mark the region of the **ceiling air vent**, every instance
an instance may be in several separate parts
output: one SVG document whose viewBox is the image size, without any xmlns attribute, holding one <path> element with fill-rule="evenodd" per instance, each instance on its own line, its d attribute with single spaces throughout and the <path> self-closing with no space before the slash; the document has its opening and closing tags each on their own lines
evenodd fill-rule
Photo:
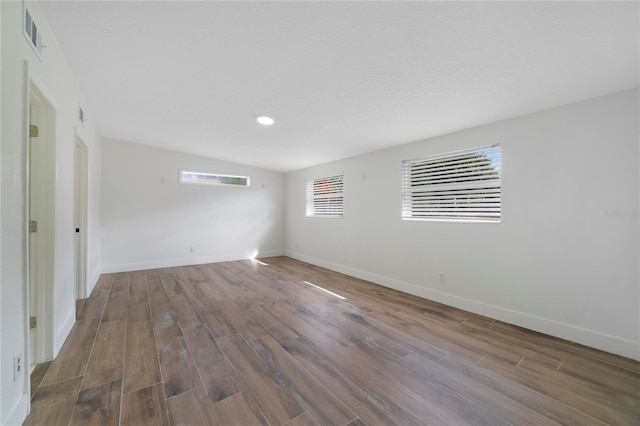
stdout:
<svg viewBox="0 0 640 426">
<path fill-rule="evenodd" d="M 29 41 L 32 47 L 36 52 L 37 54 L 41 54 L 43 46 L 40 32 L 37 25 L 33 20 L 31 15 L 25 7 L 25 26 L 24 28 L 25 32 L 25 36 Z"/>
</svg>

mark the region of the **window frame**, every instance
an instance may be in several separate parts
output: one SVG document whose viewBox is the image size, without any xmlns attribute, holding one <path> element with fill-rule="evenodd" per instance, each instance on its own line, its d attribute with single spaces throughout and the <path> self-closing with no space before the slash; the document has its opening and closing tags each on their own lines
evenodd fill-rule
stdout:
<svg viewBox="0 0 640 426">
<path fill-rule="evenodd" d="M 319 178 L 314 178 L 306 183 L 306 217 L 315 218 L 338 219 L 344 218 L 344 173 L 339 173 Z M 324 193 L 316 194 L 315 189 L 322 184 L 330 186 L 333 185 L 340 188 L 341 192 L 334 192 L 330 190 Z M 318 210 L 316 200 L 326 200 L 325 208 Z M 331 181 L 338 179 L 337 184 Z M 331 214 L 331 211 L 335 211 L 335 214 Z"/>
<path fill-rule="evenodd" d="M 34 19 L 31 13 L 23 1 L 23 6 L 22 33 L 29 45 L 36 55 L 39 61 L 42 62 L 42 52 L 44 47 L 42 37 L 42 33 L 40 28 Z M 36 39 L 34 42 L 33 36 L 33 32 L 35 28 L 36 34 Z M 29 23 L 31 28 L 27 31 L 27 22 Z"/>
<path fill-rule="evenodd" d="M 182 185 L 211 186 L 209 187 L 226 187 L 247 188 L 251 188 L 251 180 L 250 176 L 231 175 L 215 173 L 203 172 L 198 172 L 190 170 L 184 169 L 179 169 L 178 179 L 178 183 Z M 233 178 L 246 179 L 246 184 L 239 184 L 219 182 L 206 182 L 204 181 L 200 182 L 186 181 L 182 178 L 184 173 L 222 178 Z"/>
<path fill-rule="evenodd" d="M 502 223 L 502 148 L 500 143 L 491 145 L 449 152 L 416 159 L 404 160 L 402 164 L 402 220 L 417 221 L 472 223 Z M 474 157 L 483 160 L 474 162 Z"/>
</svg>

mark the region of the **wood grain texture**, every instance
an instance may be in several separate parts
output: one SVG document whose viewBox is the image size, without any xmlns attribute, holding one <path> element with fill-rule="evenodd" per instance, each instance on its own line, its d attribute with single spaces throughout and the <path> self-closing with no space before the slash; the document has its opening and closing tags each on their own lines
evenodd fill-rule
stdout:
<svg viewBox="0 0 640 426">
<path fill-rule="evenodd" d="M 366 426 L 366 425 L 360 418 L 356 418 L 347 425 L 348 426 Z"/>
<path fill-rule="evenodd" d="M 487 356 L 478 365 L 489 369 L 517 383 L 524 384 L 528 387 L 550 397 L 555 400 L 572 407 L 579 413 L 584 413 L 594 418 L 609 424 L 632 424 L 637 416 L 619 411 L 608 405 L 617 403 L 611 398 L 606 405 L 598 400 L 590 398 L 576 391 L 569 386 L 565 386 L 553 380 L 550 381 L 546 375 L 540 375 L 519 367 L 517 368 L 501 362 L 492 356 Z M 587 416 L 582 416 L 585 420 Z"/>
<path fill-rule="evenodd" d="M 58 355 L 50 364 L 40 385 L 44 386 L 59 382 L 70 378 L 84 375 L 89 359 L 99 325 L 99 319 L 77 321 L 74 325 L 70 333 L 62 347 Z"/>
<path fill-rule="evenodd" d="M 203 386 L 183 393 L 173 397 L 167 401 L 170 423 L 174 425 L 194 426 L 207 425 L 217 425 L 217 420 L 213 408 L 213 404 L 209 399 Z"/>
<path fill-rule="evenodd" d="M 316 426 L 319 424 L 306 412 L 291 420 L 283 425 L 284 426 Z"/>
<path fill-rule="evenodd" d="M 102 318 L 102 322 L 105 322 L 126 319 L 129 293 L 129 284 L 130 278 L 128 273 L 120 273 L 115 275 L 107 301 Z"/>
<path fill-rule="evenodd" d="M 65 341 L 58 354 L 58 357 L 65 358 L 79 354 L 90 353 L 96 336 L 97 330 L 100 324 L 98 318 L 93 320 L 84 320 L 75 322 L 69 335 Z"/>
<path fill-rule="evenodd" d="M 127 313 L 127 320 L 129 324 L 136 321 L 148 321 L 152 319 L 147 292 L 146 283 L 146 274 L 135 272 L 131 273 L 129 291 Z"/>
<path fill-rule="evenodd" d="M 208 283 L 196 282 L 183 282 L 186 290 L 195 307 L 206 325 L 214 337 L 221 337 L 236 333 L 235 329 L 230 325 L 222 311 L 216 303 L 214 299 L 207 296 Z"/>
<path fill-rule="evenodd" d="M 76 314 L 76 320 L 78 321 L 92 319 L 101 319 L 111 287 L 114 275 L 112 274 L 102 274 L 95 286 L 91 295 L 86 299 L 81 308 Z"/>
<path fill-rule="evenodd" d="M 75 312 L 76 314 L 76 320 L 78 320 L 79 314 L 81 311 L 87 299 L 86 298 L 84 299 L 77 299 L 76 302 L 75 306 L 76 308 Z"/>
<path fill-rule="evenodd" d="M 51 361 L 49 361 L 36 365 L 31 373 L 30 378 L 30 393 L 31 391 L 30 397 L 33 398 L 37 389 L 40 385 L 47 371 Z"/>
<path fill-rule="evenodd" d="M 82 386 L 82 390 L 117 380 L 122 379 L 124 353 L 125 331 L 126 320 L 102 322 L 99 327 L 90 359 L 87 368 Z"/>
<path fill-rule="evenodd" d="M 173 327 L 178 325 L 177 316 L 165 291 L 160 276 L 149 276 L 146 281 L 147 289 L 154 327 L 155 328 Z"/>
<path fill-rule="evenodd" d="M 302 365 L 314 375 L 325 387 L 329 389 L 348 407 L 360 418 L 370 424 L 406 424 L 410 422 L 405 417 L 396 415 L 387 409 L 384 402 L 378 392 L 370 390 L 356 380 L 344 369 L 339 364 L 335 364 L 324 359 L 315 346 L 302 338 L 283 344 L 285 349 Z"/>
<path fill-rule="evenodd" d="M 51 385 L 39 387 L 33 399 L 31 407 L 31 411 L 24 423 L 25 426 L 39 426 L 47 424 L 56 425 L 65 425 L 69 423 L 81 384 L 82 377 L 77 377 Z"/>
<path fill-rule="evenodd" d="M 460 365 L 461 368 L 453 368 L 457 365 L 453 363 L 447 368 L 442 363 L 433 361 L 415 353 L 410 353 L 388 365 L 387 370 L 410 383 L 418 389 L 426 387 L 432 392 L 436 391 L 441 402 L 458 408 L 465 418 L 476 419 L 482 416 L 484 411 L 490 411 L 483 416 L 490 416 L 494 413 L 507 418 L 513 423 L 527 425 L 545 424 L 553 421 L 519 401 L 519 397 L 536 399 L 523 389 L 515 387 L 504 388 L 488 377 L 478 380 L 472 380 L 465 374 L 470 372 Z M 371 349 L 363 347 L 364 352 L 358 352 L 366 358 Z M 500 407 L 499 411 L 486 409 L 493 405 Z M 473 388 L 468 387 L 470 382 L 474 384 Z M 540 400 L 545 403 L 550 401 Z"/>
<path fill-rule="evenodd" d="M 155 335 L 164 387 L 166 397 L 170 398 L 176 395 L 203 385 L 197 370 L 192 356 L 179 326 L 176 325 L 171 327 L 156 328 Z"/>
<path fill-rule="evenodd" d="M 192 352 L 200 376 L 203 381 L 207 393 L 212 403 L 226 398 L 239 392 L 232 366 L 226 358 L 221 354 L 213 337 L 205 325 L 199 325 L 194 327 L 185 328 L 184 333 L 187 343 Z"/>
<path fill-rule="evenodd" d="M 267 334 L 280 343 L 283 343 L 299 337 L 296 333 L 286 326 L 273 315 L 259 305 L 249 302 L 241 302 L 236 304 L 237 308 L 241 310 L 246 315 L 252 319 L 254 323 L 259 324 Z"/>
<path fill-rule="evenodd" d="M 262 414 L 253 408 L 254 405 L 245 392 L 234 395 L 215 403 L 213 407 L 216 423 L 220 425 L 237 426 L 268 425 L 268 423 Z"/>
<path fill-rule="evenodd" d="M 70 423 L 72 425 L 111 425 L 115 426 L 119 425 L 120 417 L 121 395 L 122 383 L 120 379 L 115 381 L 81 391 L 78 396 Z"/>
<path fill-rule="evenodd" d="M 124 362 L 123 385 L 123 393 L 128 393 L 135 390 L 143 388 L 161 381 L 161 378 L 155 339 L 153 329 L 153 323 L 150 321 L 138 321 L 127 324 L 126 345 Z"/>
<path fill-rule="evenodd" d="M 348 353 L 351 357 L 375 372 L 376 379 L 388 383 L 396 381 L 413 392 L 413 399 L 418 401 L 422 400 L 418 407 L 404 408 L 418 418 L 426 420 L 428 423 L 459 424 L 465 423 L 495 425 L 506 423 L 500 413 L 486 408 L 486 404 L 468 395 L 464 388 L 451 389 L 448 381 L 441 382 L 433 380 L 434 375 L 429 376 L 432 380 L 425 380 L 403 365 L 401 361 L 396 358 L 392 358 L 368 344 L 361 342 Z M 530 424 L 549 421 L 545 418 L 532 416 Z M 338 352 L 334 352 L 336 356 L 345 355 L 344 350 L 337 348 Z M 404 406 L 406 398 L 402 398 L 396 402 L 400 406 Z M 535 413 L 526 413 L 530 415 Z"/>
<path fill-rule="evenodd" d="M 448 410 L 442 407 L 442 400 L 431 401 L 434 396 L 440 396 L 437 392 L 426 394 L 432 399 L 428 400 L 422 397 L 421 393 L 427 391 L 426 387 L 416 388 L 410 383 L 404 383 L 398 378 L 388 373 L 375 362 L 367 362 L 357 356 L 353 350 L 347 350 L 336 344 L 320 349 L 322 355 L 329 358 L 334 364 L 339 359 L 343 369 L 358 383 L 366 389 L 376 389 L 380 401 L 386 412 L 398 421 L 414 424 L 460 424 L 465 422 L 459 415 L 458 410 Z M 481 424 L 506 424 L 495 417 L 492 423 L 488 422 Z"/>
<path fill-rule="evenodd" d="M 538 425 L 568 424 L 585 425 L 640 425 L 640 363 L 420 298 L 285 257 L 275 257 L 261 263 L 249 260 L 192 266 L 175 267 L 102 276 L 90 297 L 79 309 L 78 320 L 56 359 L 51 362 L 33 396 L 33 412 L 25 424 L 116 423 L 114 414 L 120 409 L 120 424 L 268 425 L 337 425 L 348 426 L 409 424 Z M 338 298 L 322 288 L 344 297 Z"/>
<path fill-rule="evenodd" d="M 212 404 L 203 388 L 197 388 L 168 400 L 169 411 L 172 424 L 200 426 L 200 425 L 239 426 L 268 425 L 267 421 L 260 413 L 253 410 L 247 396 L 243 393 L 239 393 Z"/>
<path fill-rule="evenodd" d="M 257 355 L 240 336 L 235 335 L 223 337 L 217 340 L 218 344 L 232 363 L 246 388 L 245 389 L 255 400 L 270 424 L 281 424 L 296 417 L 305 411 L 300 404 L 269 369 L 265 366 Z"/>
<path fill-rule="evenodd" d="M 166 401 L 162 383 L 158 383 L 151 386 L 123 395 L 122 406 L 122 417 L 121 424 L 124 426 L 148 425 L 149 426 L 169 426 L 169 420 Z"/>
<path fill-rule="evenodd" d="M 321 424 L 346 424 L 355 418 L 355 414 L 328 389 L 286 351 L 270 336 L 251 341 L 252 347 L 262 360 L 276 376 L 296 398 L 310 415 Z"/>
<path fill-rule="evenodd" d="M 202 324 L 202 320 L 200 316 L 180 283 L 176 278 L 165 276 L 161 280 L 172 307 L 176 315 L 181 327 L 185 328 L 197 325 Z"/>
</svg>

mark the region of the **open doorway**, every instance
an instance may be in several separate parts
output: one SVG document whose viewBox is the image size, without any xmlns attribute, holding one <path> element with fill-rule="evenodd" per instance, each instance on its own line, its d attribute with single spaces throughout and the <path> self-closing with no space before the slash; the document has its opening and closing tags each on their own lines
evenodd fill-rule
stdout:
<svg viewBox="0 0 640 426">
<path fill-rule="evenodd" d="M 86 146 L 76 133 L 75 141 L 74 160 L 74 229 L 75 233 L 74 246 L 74 262 L 76 297 L 76 301 L 86 298 L 87 268 L 87 223 L 88 169 L 88 151 Z"/>
<path fill-rule="evenodd" d="M 30 339 L 28 363 L 32 368 L 37 364 L 51 359 L 53 355 L 53 326 L 52 322 L 53 286 L 53 242 L 55 174 L 54 166 L 55 158 L 55 117 L 56 111 L 53 103 L 42 88 L 33 80 L 29 78 L 28 99 L 28 141 L 27 150 L 28 230 L 28 291 Z"/>
</svg>

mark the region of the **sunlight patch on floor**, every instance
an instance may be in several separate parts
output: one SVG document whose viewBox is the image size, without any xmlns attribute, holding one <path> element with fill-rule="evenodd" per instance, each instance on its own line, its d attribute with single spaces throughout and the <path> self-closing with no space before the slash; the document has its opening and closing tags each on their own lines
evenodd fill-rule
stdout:
<svg viewBox="0 0 640 426">
<path fill-rule="evenodd" d="M 346 298 L 340 295 L 330 291 L 324 288 L 314 284 L 307 281 L 304 281 L 304 283 L 316 288 L 325 292 L 341 299 L 341 300 L 345 300 Z"/>
</svg>

